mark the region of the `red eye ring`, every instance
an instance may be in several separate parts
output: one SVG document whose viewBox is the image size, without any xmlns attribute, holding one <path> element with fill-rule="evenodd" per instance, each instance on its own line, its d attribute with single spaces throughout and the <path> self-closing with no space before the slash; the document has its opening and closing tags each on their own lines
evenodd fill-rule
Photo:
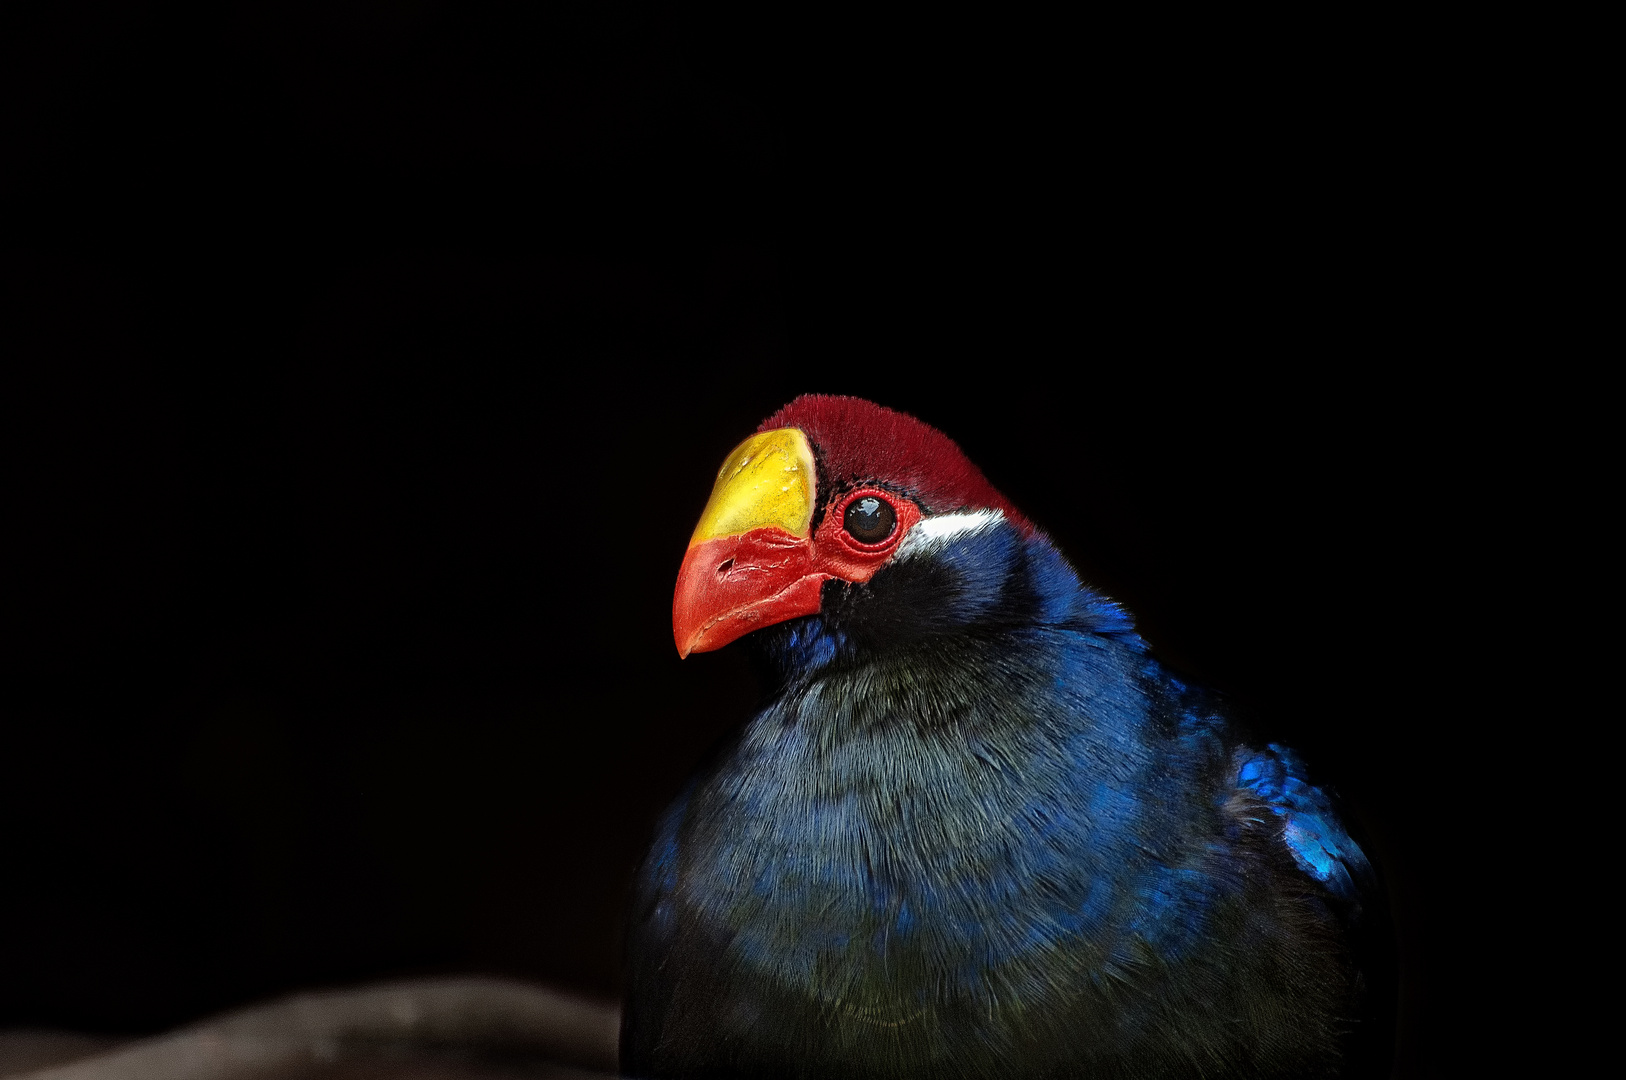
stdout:
<svg viewBox="0 0 1626 1080">
<path fill-rule="evenodd" d="M 911 499 L 870 484 L 842 493 L 830 501 L 813 538 L 815 565 L 823 572 L 852 582 L 867 582 L 890 558 L 904 536 L 924 516 L 921 510 Z M 877 541 L 867 543 L 852 534 L 846 527 L 847 512 L 856 502 L 872 497 L 885 504 L 896 517 L 889 532 Z"/>
</svg>

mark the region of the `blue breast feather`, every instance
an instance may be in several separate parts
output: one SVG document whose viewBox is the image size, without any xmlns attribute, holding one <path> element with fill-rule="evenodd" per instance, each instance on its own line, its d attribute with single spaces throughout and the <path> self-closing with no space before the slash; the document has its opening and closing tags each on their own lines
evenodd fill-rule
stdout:
<svg viewBox="0 0 1626 1080">
<path fill-rule="evenodd" d="M 838 769 L 856 781 L 845 793 L 816 791 L 779 766 L 832 755 L 799 751 L 795 743 L 820 736 L 816 725 L 784 722 L 760 757 L 735 770 L 728 838 L 706 846 L 709 866 L 689 869 L 710 884 L 708 895 L 690 898 L 733 928 L 733 947 L 750 966 L 761 963 L 800 983 L 835 956 L 881 962 L 912 944 L 962 961 L 951 979 L 965 989 L 985 985 L 990 971 L 1050 950 L 1066 939 L 1121 927 L 1103 956 L 1103 975 L 1134 964 L 1139 946 L 1172 960 L 1204 938 L 1211 907 L 1237 892 L 1239 868 L 1221 843 L 1183 850 L 1157 834 L 1169 818 L 1149 811 L 1162 793 L 1173 800 L 1220 755 L 1234 783 L 1220 786 L 1211 803 L 1221 809 L 1236 792 L 1246 792 L 1282 820 L 1281 838 L 1298 869 L 1344 901 L 1357 902 L 1372 873 L 1366 858 L 1344 829 L 1328 794 L 1306 781 L 1302 760 L 1280 744 L 1225 753 L 1221 718 L 1207 710 L 1183 709 L 1172 754 L 1146 754 L 1137 743 L 1142 723 L 1119 728 L 1114 746 L 1074 733 L 1047 767 L 968 741 L 966 758 L 996 774 L 1017 773 L 1065 781 L 1009 787 L 1025 794 L 1019 807 L 983 793 L 984 820 L 1004 818 L 1012 827 L 977 838 L 949 835 L 963 821 L 955 808 L 934 819 L 931 793 L 920 789 L 920 776 L 895 775 L 889 808 L 865 798 L 866 761 L 889 758 L 864 745 L 848 746 Z M 645 888 L 658 898 L 652 931 L 672 918 L 680 860 L 679 833 L 690 807 L 687 794 L 669 809 L 646 871 Z M 786 936 L 772 910 L 802 912 L 798 934 Z M 1178 698 L 1187 689 L 1141 657 L 1142 676 L 1162 678 Z M 887 823 L 903 824 L 906 836 L 882 834 Z M 1115 766 L 1102 776 L 1097 767 L 1115 750 Z M 933 784 L 944 780 L 940 766 L 926 777 Z M 1068 669 L 1091 658 L 1086 654 L 1061 665 Z M 941 857 L 951 847 L 962 857 Z"/>
</svg>

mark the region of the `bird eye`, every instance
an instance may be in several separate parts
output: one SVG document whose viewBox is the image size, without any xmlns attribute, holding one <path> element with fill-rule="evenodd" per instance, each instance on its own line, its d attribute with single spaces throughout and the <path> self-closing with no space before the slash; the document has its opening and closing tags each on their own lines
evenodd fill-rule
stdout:
<svg viewBox="0 0 1626 1080">
<path fill-rule="evenodd" d="M 888 538 L 896 528 L 897 516 L 893 507 L 883 499 L 872 495 L 865 495 L 853 500 L 846 508 L 843 523 L 846 530 L 853 538 L 864 544 L 880 543 Z"/>
</svg>

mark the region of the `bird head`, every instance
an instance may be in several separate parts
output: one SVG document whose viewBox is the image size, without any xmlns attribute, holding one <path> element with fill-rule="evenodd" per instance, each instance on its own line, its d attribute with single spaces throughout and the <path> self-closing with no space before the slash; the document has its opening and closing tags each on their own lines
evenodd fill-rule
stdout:
<svg viewBox="0 0 1626 1080">
<path fill-rule="evenodd" d="M 998 532 L 1009 540 L 1034 536 L 1034 526 L 996 490 L 948 437 L 910 416 L 855 398 L 806 394 L 781 409 L 727 456 L 687 549 L 674 595 L 673 626 L 679 655 L 715 650 L 757 629 L 824 612 L 834 605 L 872 594 L 889 579 L 898 585 L 911 576 L 917 594 L 934 583 L 897 571 L 908 563 L 921 571 L 956 538 Z M 938 600 L 957 590 L 936 588 Z"/>
</svg>

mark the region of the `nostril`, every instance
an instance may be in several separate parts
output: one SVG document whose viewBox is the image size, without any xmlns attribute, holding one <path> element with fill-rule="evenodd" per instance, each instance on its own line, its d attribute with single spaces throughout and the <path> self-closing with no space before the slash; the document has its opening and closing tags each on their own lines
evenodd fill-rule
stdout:
<svg viewBox="0 0 1626 1080">
<path fill-rule="evenodd" d="M 719 565 L 716 572 L 719 578 L 725 577 L 732 568 L 734 563 L 734 558 L 729 558 Z"/>
</svg>

